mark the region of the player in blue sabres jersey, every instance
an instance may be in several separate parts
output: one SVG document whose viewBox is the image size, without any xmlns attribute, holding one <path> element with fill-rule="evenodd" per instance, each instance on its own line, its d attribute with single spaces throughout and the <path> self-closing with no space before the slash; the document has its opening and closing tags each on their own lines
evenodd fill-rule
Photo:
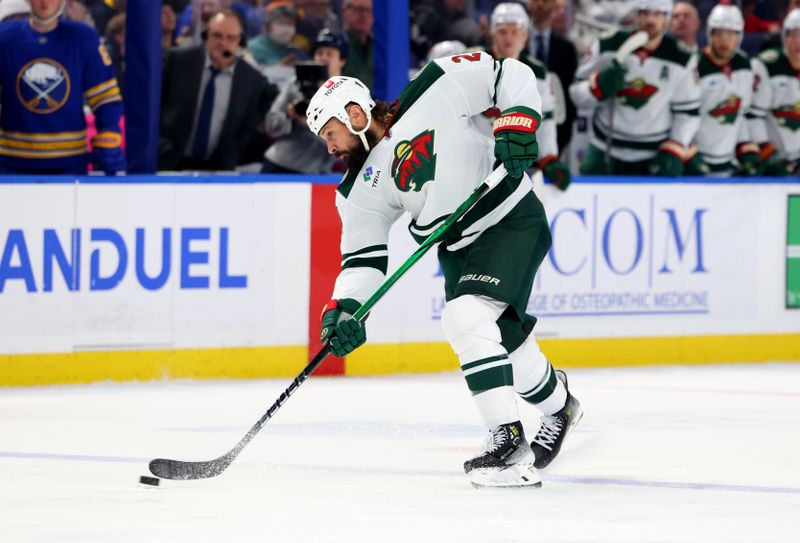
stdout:
<svg viewBox="0 0 800 543">
<path fill-rule="evenodd" d="M 124 155 L 121 149 L 120 119 L 122 112 L 121 96 L 108 54 L 94 29 L 82 23 L 59 20 L 66 0 L 31 0 L 31 18 L 26 21 L 0 23 L 0 173 L 61 174 L 86 174 L 90 158 L 96 169 L 112 174 L 125 169 Z M 97 133 L 92 139 L 92 154 L 87 147 L 87 129 L 84 104 L 94 113 Z"/>
</svg>

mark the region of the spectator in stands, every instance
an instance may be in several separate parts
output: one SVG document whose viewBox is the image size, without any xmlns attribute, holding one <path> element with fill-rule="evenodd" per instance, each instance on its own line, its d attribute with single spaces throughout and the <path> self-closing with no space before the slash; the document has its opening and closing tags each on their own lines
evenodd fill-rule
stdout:
<svg viewBox="0 0 800 543">
<path fill-rule="evenodd" d="M 267 109 L 268 89 L 266 81 L 258 71 L 247 63 L 239 60 L 244 40 L 242 23 L 234 11 L 225 9 L 210 17 L 205 45 L 184 49 L 171 49 L 165 57 L 162 81 L 162 102 L 159 149 L 159 170 L 195 169 L 200 170 L 233 170 L 239 164 L 242 154 L 257 135 L 258 127 Z"/>
<path fill-rule="evenodd" d="M 701 24 L 700 18 L 696 7 L 689 2 L 685 1 L 675 2 L 669 33 L 681 43 L 687 51 L 694 53 L 698 51 L 698 34 Z"/>
<path fill-rule="evenodd" d="M 578 65 L 577 50 L 572 42 L 552 32 L 552 23 L 556 0 L 528 0 L 528 8 L 532 24 L 530 31 L 529 46 L 529 52 L 531 56 L 546 65 L 551 75 L 558 78 L 561 89 L 569 89 L 573 82 Z M 572 137 L 572 129 L 576 114 L 575 106 L 568 92 L 564 91 L 565 121 L 557 127 L 558 148 L 563 151 L 569 144 Z"/>
<path fill-rule="evenodd" d="M 764 52 L 752 63 L 757 82 L 755 86 L 749 124 L 750 132 L 753 141 L 759 144 L 764 175 L 781 177 L 791 175 L 797 175 L 800 170 L 800 74 L 800 12 L 800 8 L 795 8 L 784 18 L 782 30 L 783 48 L 773 49 Z"/>
<path fill-rule="evenodd" d="M 266 150 L 262 173 L 294 173 L 317 174 L 331 173 L 334 167 L 339 161 L 327 153 L 327 148 L 324 142 L 313 134 L 307 127 L 305 111 L 309 100 L 324 81 L 326 77 L 314 78 L 314 71 L 309 72 L 311 77 L 303 77 L 300 70 L 297 76 L 286 81 L 266 117 L 266 132 L 276 141 Z M 348 45 L 343 35 L 323 30 L 312 45 L 313 62 L 323 65 L 327 68 L 327 78 L 340 75 L 348 57 Z M 297 65 L 298 70 L 304 66 Z"/>
<path fill-rule="evenodd" d="M 125 90 L 125 45 L 126 23 L 126 13 L 120 13 L 112 18 L 107 24 L 104 38 L 105 40 L 120 89 L 124 98 Z"/>
<path fill-rule="evenodd" d="M 569 0 L 556 0 L 551 21 L 551 29 L 554 34 L 563 38 L 568 39 L 572 24 Z"/>
<path fill-rule="evenodd" d="M 0 32 L 0 132 L 4 133 L 0 152 L 0 172 L 35 174 L 86 174 L 90 156 L 86 144 L 87 127 L 83 106 L 88 106 L 96 116 L 97 133 L 92 139 L 93 149 L 90 160 L 99 169 L 110 175 L 125 169 L 125 159 L 121 148 L 120 117 L 122 113 L 121 98 L 109 56 L 96 31 L 84 24 L 59 19 L 65 8 L 65 0 L 30 0 L 31 15 L 28 21 L 3 22 Z"/>
<path fill-rule="evenodd" d="M 779 21 L 765 18 L 759 15 L 758 11 L 760 0 L 742 0 L 742 11 L 745 21 L 745 33 L 763 33 L 776 35 L 780 33 L 781 26 Z"/>
<path fill-rule="evenodd" d="M 172 6 L 165 2 L 162 6 L 162 14 L 161 18 L 162 30 L 162 48 L 167 49 L 176 46 L 175 36 L 175 32 L 177 24 L 177 18 Z"/>
<path fill-rule="evenodd" d="M 28 0 L 0 0 L 0 22 L 8 21 L 28 20 L 30 13 L 30 4 Z"/>
<path fill-rule="evenodd" d="M 307 53 L 320 32 L 324 29 L 337 33 L 341 32 L 342 28 L 340 20 L 332 8 L 331 4 L 331 0 L 296 0 L 295 3 L 298 12 L 297 23 L 297 30 L 298 38 L 296 45 Z"/>
<path fill-rule="evenodd" d="M 412 20 L 411 31 L 412 50 L 418 58 L 425 58 L 429 49 L 435 44 L 443 41 L 452 40 L 460 41 L 468 46 L 483 44 L 483 32 L 477 22 L 470 17 L 465 8 L 465 0 L 430 0 L 421 2 L 413 8 L 411 15 Z"/>
<path fill-rule="evenodd" d="M 372 34 L 373 19 L 372 0 L 344 0 L 342 6 L 342 17 L 343 25 L 349 44 L 349 58 L 343 71 L 343 75 L 357 78 L 370 88 L 373 86 L 374 68 L 374 46 Z"/>
<path fill-rule="evenodd" d="M 281 65 L 290 66 L 299 60 L 306 58 L 305 54 L 293 45 L 293 39 L 296 34 L 296 12 L 292 2 L 285 0 L 277 0 L 267 5 L 265 9 L 265 21 L 262 33 L 249 41 L 247 45 L 255 60 L 261 66 L 268 66 Z"/>
<path fill-rule="evenodd" d="M 81 22 L 90 26 L 96 29 L 96 24 L 87 4 L 87 3 L 81 0 L 67 0 L 63 18 L 72 21 Z M 98 31 L 101 36 L 103 33 Z"/>
<path fill-rule="evenodd" d="M 95 28 L 100 35 L 105 35 L 107 25 L 114 16 L 125 12 L 127 0 L 103 0 L 94 2 L 90 9 L 91 16 L 94 21 Z"/>
<path fill-rule="evenodd" d="M 176 42 L 178 46 L 185 47 L 192 47 L 200 45 L 202 41 L 201 35 L 206 28 L 211 17 L 222 9 L 222 0 L 195 0 L 189 4 L 179 16 L 176 31 Z M 194 8 L 199 5 L 199 9 Z"/>
</svg>

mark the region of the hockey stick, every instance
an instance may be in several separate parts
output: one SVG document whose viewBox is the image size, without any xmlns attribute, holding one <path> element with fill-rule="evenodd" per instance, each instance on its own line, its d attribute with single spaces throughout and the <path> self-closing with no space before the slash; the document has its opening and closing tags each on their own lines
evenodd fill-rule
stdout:
<svg viewBox="0 0 800 543">
<path fill-rule="evenodd" d="M 213 460 L 193 462 L 159 458 L 151 461 L 148 466 L 152 474 L 160 478 L 186 480 L 214 477 L 222 473 L 276 412 L 325 359 L 330 353 L 327 342 L 272 405 L 239 442 L 227 453 Z M 427 237 L 416 251 L 398 268 L 354 314 L 353 318 L 362 321 L 370 310 L 403 275 L 435 244 L 439 242 L 447 230 L 456 222 L 487 192 L 500 183 L 507 173 L 505 167 L 501 165 L 489 175 L 455 211 L 432 233 Z"/>
<path fill-rule="evenodd" d="M 615 60 L 619 65 L 623 65 L 627 57 L 636 50 L 645 45 L 649 39 L 649 37 L 646 31 L 641 30 L 634 33 L 623 42 L 615 54 Z M 616 95 L 612 95 L 609 107 L 609 120 L 608 133 L 606 139 L 606 174 L 612 175 L 611 167 L 612 159 L 611 154 L 613 146 L 613 136 L 614 116 L 616 101 Z"/>
</svg>

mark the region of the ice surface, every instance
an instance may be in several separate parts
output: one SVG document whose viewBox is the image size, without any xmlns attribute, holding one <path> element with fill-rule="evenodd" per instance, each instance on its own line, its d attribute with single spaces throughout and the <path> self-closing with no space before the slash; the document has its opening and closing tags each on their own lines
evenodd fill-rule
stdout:
<svg viewBox="0 0 800 543">
<path fill-rule="evenodd" d="M 288 380 L 155 383 L 0 389 L 0 542 L 11 543 L 33 541 L 82 542 L 398 541 L 737 542 L 799 541 L 800 515 L 800 363 L 727 366 L 569 371 L 571 388 L 582 403 L 586 415 L 555 462 L 543 471 L 542 489 L 474 490 L 461 470 L 461 463 L 481 445 L 485 435 L 463 380 L 457 374 L 368 378 L 315 378 L 305 383 L 222 476 L 203 481 L 162 481 L 160 488 L 138 484 L 150 458 L 160 456 L 188 460 L 206 460 L 221 455 L 234 445 L 288 384 Z M 537 412 L 520 402 L 521 416 L 530 437 L 536 432 Z"/>
</svg>

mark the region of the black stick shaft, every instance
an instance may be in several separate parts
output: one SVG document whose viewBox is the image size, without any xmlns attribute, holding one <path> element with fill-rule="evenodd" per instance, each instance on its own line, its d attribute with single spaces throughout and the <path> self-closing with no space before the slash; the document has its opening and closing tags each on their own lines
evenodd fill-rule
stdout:
<svg viewBox="0 0 800 543">
<path fill-rule="evenodd" d="M 224 455 L 216 459 L 208 461 L 193 462 L 165 459 L 153 459 L 148 466 L 152 474 L 165 479 L 197 479 L 217 476 L 226 469 L 246 446 L 289 398 L 308 378 L 327 357 L 331 353 L 327 343 L 320 350 L 234 448 Z M 376 291 L 354 314 L 353 318 L 363 321 L 370 310 L 406 272 L 410 268 L 432 247 L 441 240 L 445 232 L 473 206 L 483 194 L 498 184 L 506 175 L 505 167 L 500 166 L 481 185 L 477 187 L 466 201 L 453 212 L 387 280 Z"/>
</svg>

